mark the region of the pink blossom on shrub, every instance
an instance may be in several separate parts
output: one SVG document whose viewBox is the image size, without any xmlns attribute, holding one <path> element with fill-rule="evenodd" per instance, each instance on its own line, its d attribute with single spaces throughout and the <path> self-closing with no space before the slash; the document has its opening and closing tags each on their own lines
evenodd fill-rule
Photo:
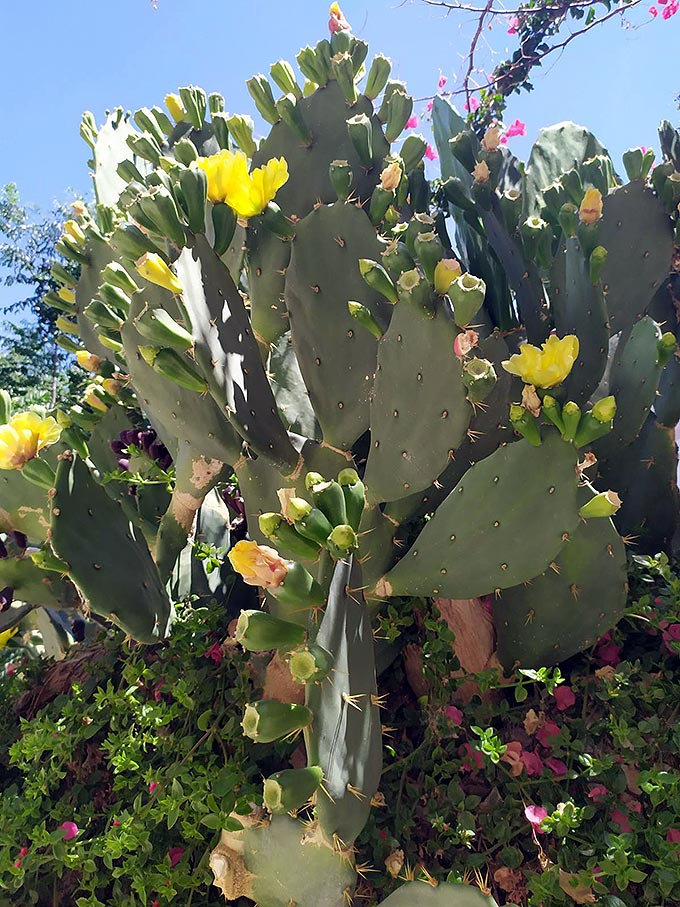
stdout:
<svg viewBox="0 0 680 907">
<path fill-rule="evenodd" d="M 517 136 L 524 136 L 526 133 L 526 124 L 518 119 L 509 125 L 505 131 L 504 135 L 505 139 Z"/>
<path fill-rule="evenodd" d="M 571 707 L 576 702 L 576 697 L 570 686 L 560 685 L 554 689 L 554 696 L 557 708 L 560 711 L 564 711 Z"/>
<path fill-rule="evenodd" d="M 152 781 L 149 785 L 149 794 L 153 794 L 155 790 L 156 790 L 158 786 L 158 782 Z"/>
<path fill-rule="evenodd" d="M 542 807 L 534 805 L 530 805 L 525 807 L 524 813 L 526 818 L 532 826 L 534 830 L 537 834 L 542 834 L 546 833 L 544 829 L 541 828 L 541 822 L 548 816 L 548 812 Z"/>
<path fill-rule="evenodd" d="M 521 760 L 529 777 L 538 777 L 542 774 L 544 766 L 542 761 L 539 755 L 530 751 L 522 750 L 521 756 Z"/>
<path fill-rule="evenodd" d="M 617 809 L 612 811 L 611 816 L 611 821 L 619 825 L 621 833 L 627 833 L 633 831 L 628 820 L 628 815 Z"/>
<path fill-rule="evenodd" d="M 434 101 L 430 100 L 427 105 L 427 111 L 430 112 L 432 111 L 433 107 L 433 102 Z"/>
<path fill-rule="evenodd" d="M 621 647 L 613 642 L 611 631 L 609 631 L 597 642 L 594 655 L 598 658 L 601 665 L 617 666 L 621 660 Z"/>
<path fill-rule="evenodd" d="M 568 767 L 563 761 L 553 757 L 546 759 L 545 765 L 553 772 L 556 777 L 564 777 L 567 773 Z"/>
<path fill-rule="evenodd" d="M 519 24 L 519 20 L 517 16 L 512 16 L 509 21 L 507 32 L 509 35 L 513 35 L 517 33 L 518 28 Z"/>
<path fill-rule="evenodd" d="M 601 802 L 605 798 L 608 793 L 608 789 L 603 785 L 599 784 L 591 787 L 591 788 L 588 794 L 588 797 L 596 802 Z"/>
<path fill-rule="evenodd" d="M 472 748 L 471 744 L 466 742 L 459 749 L 459 754 L 467 759 L 461 765 L 461 769 L 465 771 L 473 771 L 473 762 L 475 770 L 478 770 L 482 768 L 484 763 L 482 753 Z"/>
<path fill-rule="evenodd" d="M 680 8 L 680 4 L 679 0 L 671 0 L 665 7 L 662 12 L 662 17 L 664 20 L 668 20 L 677 13 Z"/>
<path fill-rule="evenodd" d="M 174 868 L 181 860 L 184 854 L 184 849 L 180 847 L 172 847 L 168 852 L 168 856 L 170 860 L 171 868 Z"/>
<path fill-rule="evenodd" d="M 535 736 L 541 745 L 547 748 L 550 748 L 554 739 L 560 735 L 560 727 L 554 722 L 550 721 L 546 721 L 537 731 Z"/>
<path fill-rule="evenodd" d="M 76 823 L 70 821 L 66 821 L 59 826 L 59 829 L 63 830 L 64 834 L 63 836 L 64 840 L 70 840 L 76 837 L 79 833 L 79 829 Z"/>
<path fill-rule="evenodd" d="M 221 644 L 217 643 L 213 643 L 205 653 L 205 657 L 211 659 L 216 665 L 220 665 L 223 657 L 223 653 L 222 649 Z"/>
<path fill-rule="evenodd" d="M 680 843 L 680 829 L 669 828 L 666 837 L 666 841 L 670 843 Z"/>
<path fill-rule="evenodd" d="M 13 864 L 15 868 L 21 868 L 22 864 L 22 860 L 18 859 Z"/>
<path fill-rule="evenodd" d="M 17 666 L 12 663 L 8 663 L 5 668 L 5 672 L 7 676 L 15 676 L 17 672 Z"/>
<path fill-rule="evenodd" d="M 446 84 L 447 84 L 448 79 L 445 75 L 440 75 L 438 82 L 438 88 L 439 90 L 443 89 Z"/>
<path fill-rule="evenodd" d="M 414 129 L 418 127 L 419 121 L 417 115 L 412 115 L 407 121 L 404 128 L 407 130 L 410 129 Z"/>
<path fill-rule="evenodd" d="M 473 113 L 479 108 L 480 104 L 479 100 L 474 96 L 470 96 L 469 106 L 467 102 L 464 105 L 464 109 L 469 112 Z"/>
<path fill-rule="evenodd" d="M 667 650 L 675 655 L 678 649 L 674 649 L 672 643 L 680 643 L 680 623 L 666 625 L 662 632 L 662 639 Z"/>
<path fill-rule="evenodd" d="M 430 144 L 428 144 L 426 149 L 425 156 L 427 159 L 432 161 L 438 159 L 438 154 Z"/>
<path fill-rule="evenodd" d="M 653 6 L 649 7 L 649 12 L 655 19 L 658 15 L 658 10 Z"/>
<path fill-rule="evenodd" d="M 463 720 L 463 713 L 460 709 L 453 705 L 449 705 L 445 710 L 445 714 L 448 719 L 456 726 L 460 726 Z"/>
<path fill-rule="evenodd" d="M 19 849 L 18 858 L 21 859 L 26 856 L 27 856 L 29 852 L 29 848 L 27 847 L 23 847 Z"/>
</svg>

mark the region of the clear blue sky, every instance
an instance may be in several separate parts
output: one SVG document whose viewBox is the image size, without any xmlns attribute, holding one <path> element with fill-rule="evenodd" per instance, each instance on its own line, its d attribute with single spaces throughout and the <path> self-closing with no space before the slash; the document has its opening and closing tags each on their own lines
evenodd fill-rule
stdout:
<svg viewBox="0 0 680 907">
<path fill-rule="evenodd" d="M 120 104 L 127 109 L 162 103 L 164 94 L 190 82 L 224 94 L 229 112 L 254 112 L 244 82 L 256 72 L 268 72 L 269 64 L 282 57 L 293 61 L 298 49 L 327 35 L 328 0 L 160 0 L 155 10 L 149 0 L 24 0 L 3 5 L 3 89 L 0 94 L 0 183 L 17 182 L 22 200 L 43 207 L 69 196 L 68 190 L 88 194 L 87 147 L 78 136 L 81 113 L 90 108 L 100 122 L 106 110 Z M 524 158 L 540 126 L 570 118 L 591 128 L 611 151 L 619 167 L 621 153 L 632 145 L 656 145 L 656 127 L 661 118 L 680 121 L 674 98 L 680 91 L 677 56 L 680 39 L 680 14 L 669 21 L 651 20 L 646 8 L 634 11 L 631 22 L 640 26 L 624 29 L 615 21 L 577 40 L 561 54 L 550 57 L 543 70 L 535 71 L 535 91 L 512 98 L 505 122 L 520 118 L 527 123 L 527 138 L 511 139 L 513 151 Z M 418 0 L 346 0 L 341 6 L 355 33 L 368 41 L 372 53 L 383 52 L 393 60 L 393 76 L 405 80 L 415 98 L 433 94 L 441 71 L 452 86 L 461 72 L 475 18 L 461 12 L 448 17 Z M 487 55 L 487 63 L 501 59 L 514 42 L 502 24 L 485 34 L 486 44 L 497 56 Z M 8 292 L 0 287 L 0 301 L 9 301 Z"/>
</svg>

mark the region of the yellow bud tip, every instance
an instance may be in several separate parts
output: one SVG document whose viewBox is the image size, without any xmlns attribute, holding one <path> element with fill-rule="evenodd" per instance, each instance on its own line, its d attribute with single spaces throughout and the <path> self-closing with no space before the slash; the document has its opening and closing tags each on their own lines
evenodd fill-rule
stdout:
<svg viewBox="0 0 680 907">
<path fill-rule="evenodd" d="M 434 286 L 435 290 L 438 294 L 443 295 L 447 293 L 453 281 L 461 275 L 462 271 L 461 265 L 457 260 L 453 259 L 443 259 L 437 263 L 434 273 Z"/>
<path fill-rule="evenodd" d="M 76 297 L 75 292 L 71 289 L 61 287 L 57 292 L 57 294 L 61 300 L 67 303 L 75 303 Z"/>
<path fill-rule="evenodd" d="M 80 245 L 85 243 L 86 239 L 85 235 L 79 225 L 75 220 L 67 220 L 64 225 L 64 232 L 69 239 Z"/>
<path fill-rule="evenodd" d="M 161 257 L 156 253 L 147 253 L 135 263 L 135 268 L 140 275 L 151 283 L 162 287 L 168 290 L 174 294 L 182 294 L 182 287 L 177 277 Z"/>
<path fill-rule="evenodd" d="M 79 350 L 76 354 L 77 361 L 80 367 L 90 372 L 97 372 L 105 360 L 100 357 L 95 355 L 86 350 Z"/>
<path fill-rule="evenodd" d="M 186 112 L 184 109 L 181 99 L 177 94 L 167 94 L 164 100 L 167 108 L 170 114 L 177 123 L 186 120 Z"/>
</svg>

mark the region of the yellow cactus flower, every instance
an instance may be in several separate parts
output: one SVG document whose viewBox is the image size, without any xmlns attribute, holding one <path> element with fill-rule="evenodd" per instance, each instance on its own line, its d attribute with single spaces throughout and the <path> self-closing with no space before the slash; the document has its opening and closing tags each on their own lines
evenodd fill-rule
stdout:
<svg viewBox="0 0 680 907">
<path fill-rule="evenodd" d="M 208 196 L 211 202 L 216 203 L 225 202 L 242 218 L 249 218 L 260 214 L 274 198 L 277 192 L 287 181 L 289 176 L 287 164 L 284 158 L 273 158 L 262 167 L 257 168 L 249 173 L 246 155 L 241 151 L 232 152 L 227 150 L 223 150 L 215 154 L 198 160 L 198 165 L 206 173 L 208 184 Z"/>
<path fill-rule="evenodd" d="M 177 277 L 161 257 L 156 253 L 145 253 L 135 264 L 135 268 L 140 275 L 151 283 L 162 287 L 168 290 L 174 294 L 182 294 L 182 287 Z"/>
<path fill-rule="evenodd" d="M 580 221 L 584 224 L 591 225 L 596 223 L 602 217 L 603 207 L 603 201 L 601 192 L 595 188 L 590 188 L 585 193 L 579 209 L 579 215 Z"/>
<path fill-rule="evenodd" d="M 552 334 L 540 348 L 527 343 L 522 345 L 519 353 L 502 363 L 505 370 L 520 377 L 526 384 L 545 389 L 554 387 L 562 383 L 571 371 L 579 352 L 579 341 L 575 335 L 566 335 L 561 339 Z"/>
<path fill-rule="evenodd" d="M 396 162 L 391 162 L 388 166 L 384 168 L 380 175 L 380 180 L 381 188 L 386 191 L 393 190 L 397 188 L 401 180 L 402 172 L 400 165 Z"/>
<path fill-rule="evenodd" d="M 186 120 L 186 114 L 180 97 L 176 94 L 171 93 L 165 96 L 164 100 L 167 108 L 174 120 L 178 123 Z"/>
<path fill-rule="evenodd" d="M 18 631 L 18 627 L 15 626 L 7 630 L 0 633 L 0 649 L 4 648 L 8 642 Z"/>
<path fill-rule="evenodd" d="M 267 546 L 259 545 L 254 541 L 241 540 L 229 552 L 228 557 L 235 571 L 242 575 L 245 583 L 266 588 L 277 588 L 286 578 L 288 571 L 288 565 L 275 549 Z"/>
<path fill-rule="evenodd" d="M 42 449 L 56 442 L 60 437 L 61 429 L 56 420 L 52 417 L 43 418 L 35 412 L 25 411 L 12 416 L 8 423 L 0 426 L 0 469 L 21 469 L 30 460 L 36 457 Z"/>
<path fill-rule="evenodd" d="M 473 177 L 475 182 L 479 184 L 484 184 L 488 182 L 490 178 L 490 171 L 486 161 L 481 161 L 476 164 L 473 170 Z"/>
<path fill-rule="evenodd" d="M 61 287 L 57 292 L 57 294 L 61 300 L 67 303 L 75 303 L 76 299 L 75 292 L 71 289 L 65 287 Z"/>
<path fill-rule="evenodd" d="M 78 350 L 76 353 L 76 358 L 80 366 L 87 371 L 92 372 L 97 372 L 105 360 L 86 350 Z"/>
<path fill-rule="evenodd" d="M 86 243 L 86 236 L 76 221 L 72 219 L 66 221 L 64 225 L 64 231 L 65 235 L 79 245 Z"/>
<path fill-rule="evenodd" d="M 87 211 L 85 204 L 80 200 L 77 200 L 71 203 L 71 208 L 75 217 L 83 217 L 86 215 Z"/>
<path fill-rule="evenodd" d="M 438 294 L 443 295 L 447 293 L 452 282 L 460 276 L 462 272 L 461 264 L 454 258 L 450 259 L 443 259 L 438 262 L 435 268 L 434 275 L 434 286 L 435 290 Z"/>
</svg>

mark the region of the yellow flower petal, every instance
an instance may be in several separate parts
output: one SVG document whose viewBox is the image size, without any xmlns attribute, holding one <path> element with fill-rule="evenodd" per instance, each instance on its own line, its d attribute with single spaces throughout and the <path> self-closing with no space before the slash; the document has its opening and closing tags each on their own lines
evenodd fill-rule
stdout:
<svg viewBox="0 0 680 907">
<path fill-rule="evenodd" d="M 199 159 L 198 165 L 206 174 L 208 185 L 208 198 L 213 203 L 227 203 L 240 217 L 247 218 L 260 214 L 288 179 L 288 168 L 285 159 L 272 159 L 263 166 L 248 173 L 248 160 L 244 152 L 223 150 L 214 155 Z"/>
<path fill-rule="evenodd" d="M 43 418 L 36 413 L 27 411 L 14 415 L 7 424 L 0 426 L 0 469 L 20 469 L 31 459 L 37 456 L 40 450 L 57 441 L 61 432 L 61 428 L 53 417 Z"/>
<path fill-rule="evenodd" d="M 5 631 L 0 632 L 0 649 L 4 648 L 9 640 L 17 633 L 19 627 L 13 627 Z"/>
<path fill-rule="evenodd" d="M 603 207 L 603 201 L 601 192 L 595 188 L 591 188 L 586 191 L 580 206 L 579 213 L 579 217 L 582 223 L 590 225 L 594 224 L 602 217 Z"/>
<path fill-rule="evenodd" d="M 502 363 L 505 370 L 520 377 L 524 382 L 545 389 L 552 388 L 562 383 L 570 373 L 578 356 L 579 346 L 578 338 L 574 335 L 567 335 L 562 339 L 552 334 L 540 349 L 528 343 L 523 344 L 518 353 Z"/>
</svg>

